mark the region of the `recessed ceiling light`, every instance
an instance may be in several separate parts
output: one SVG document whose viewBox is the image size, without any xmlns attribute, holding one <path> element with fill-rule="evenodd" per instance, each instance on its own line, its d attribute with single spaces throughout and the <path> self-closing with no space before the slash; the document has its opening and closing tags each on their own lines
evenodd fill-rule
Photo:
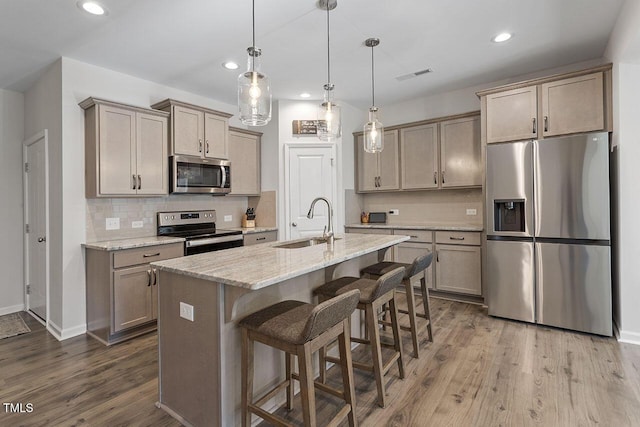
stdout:
<svg viewBox="0 0 640 427">
<path fill-rule="evenodd" d="M 106 10 L 103 6 L 98 3 L 94 1 L 83 1 L 78 1 L 77 5 L 83 10 L 91 14 L 100 16 L 102 15 L 106 15 Z"/>
<path fill-rule="evenodd" d="M 224 63 L 223 62 L 223 67 L 229 70 L 234 70 L 238 69 L 239 65 L 236 63 L 232 61 L 228 61 Z"/>
<path fill-rule="evenodd" d="M 312 94 L 308 93 L 304 92 L 306 93 L 301 93 L 299 96 L 302 98 L 310 98 L 311 95 Z"/>
<path fill-rule="evenodd" d="M 504 42 L 512 38 L 512 34 L 507 32 L 502 32 L 504 33 L 501 33 L 492 38 L 492 41 L 496 43 L 499 43 Z"/>
</svg>

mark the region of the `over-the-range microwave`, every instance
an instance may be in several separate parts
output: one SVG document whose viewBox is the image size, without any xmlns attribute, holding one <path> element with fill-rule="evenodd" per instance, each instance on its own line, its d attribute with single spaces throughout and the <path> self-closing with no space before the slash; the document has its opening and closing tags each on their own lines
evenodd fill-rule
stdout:
<svg viewBox="0 0 640 427">
<path fill-rule="evenodd" d="M 182 194 L 202 194 L 223 195 L 231 192 L 231 162 L 227 160 L 209 158 L 209 159 L 192 156 L 180 155 L 175 155 L 170 157 L 170 188 L 171 193 Z"/>
</svg>

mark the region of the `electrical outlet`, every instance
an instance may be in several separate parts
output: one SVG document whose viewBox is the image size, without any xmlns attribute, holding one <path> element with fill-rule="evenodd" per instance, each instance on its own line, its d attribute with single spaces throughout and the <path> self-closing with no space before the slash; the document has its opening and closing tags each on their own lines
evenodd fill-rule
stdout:
<svg viewBox="0 0 640 427">
<path fill-rule="evenodd" d="M 388 213 L 390 214 L 388 215 L 399 215 L 399 209 L 390 209 Z"/>
<path fill-rule="evenodd" d="M 144 224 L 144 222 L 142 221 L 132 221 L 132 228 L 143 228 Z"/>
<path fill-rule="evenodd" d="M 194 320 L 194 307 L 191 305 L 187 304 L 183 302 L 180 302 L 180 317 L 193 322 Z"/>
<path fill-rule="evenodd" d="M 472 216 L 477 215 L 477 209 L 466 209 L 466 215 Z"/>
<path fill-rule="evenodd" d="M 232 215 L 225 215 L 224 217 L 224 221 L 227 222 L 231 222 L 232 220 Z"/>
<path fill-rule="evenodd" d="M 105 226 L 106 230 L 116 230 L 120 229 L 120 218 L 116 217 L 117 218 L 106 218 L 106 221 Z"/>
</svg>

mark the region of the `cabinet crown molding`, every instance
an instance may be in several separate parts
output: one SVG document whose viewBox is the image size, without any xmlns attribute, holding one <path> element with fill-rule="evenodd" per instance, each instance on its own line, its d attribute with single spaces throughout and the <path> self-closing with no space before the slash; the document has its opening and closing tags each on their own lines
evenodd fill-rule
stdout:
<svg viewBox="0 0 640 427">
<path fill-rule="evenodd" d="M 82 109 L 86 110 L 96 105 L 102 105 L 114 107 L 125 108 L 130 110 L 144 113 L 151 114 L 163 117 L 169 117 L 170 113 L 153 109 L 143 107 L 135 106 L 127 104 L 103 99 L 94 97 L 89 97 L 84 100 L 78 104 Z"/>
<path fill-rule="evenodd" d="M 158 110 L 165 110 L 172 106 L 178 106 L 190 108 L 206 112 L 222 117 L 226 118 L 230 118 L 234 115 L 228 113 L 196 105 L 169 98 L 154 104 L 150 107 Z"/>
</svg>

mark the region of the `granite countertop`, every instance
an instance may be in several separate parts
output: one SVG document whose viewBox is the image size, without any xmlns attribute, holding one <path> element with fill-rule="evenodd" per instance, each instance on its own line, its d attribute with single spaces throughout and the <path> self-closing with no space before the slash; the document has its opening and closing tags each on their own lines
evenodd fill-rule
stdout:
<svg viewBox="0 0 640 427">
<path fill-rule="evenodd" d="M 373 223 L 354 223 L 345 225 L 345 227 L 375 229 L 377 228 L 382 229 L 410 229 L 421 230 L 444 231 L 463 231 L 480 232 L 484 230 L 482 225 L 465 224 L 443 223 L 432 223 L 410 224 L 395 224 Z"/>
<path fill-rule="evenodd" d="M 331 251 L 325 243 L 294 249 L 278 248 L 283 242 L 240 247 L 219 251 L 151 263 L 155 268 L 166 271 L 253 290 L 264 288 L 298 276 L 349 260 L 408 240 L 410 236 L 375 235 L 357 234 L 337 235 Z"/>
<path fill-rule="evenodd" d="M 258 227 L 250 228 L 236 227 L 228 228 L 228 230 L 237 230 L 242 231 L 243 234 L 261 233 L 262 232 L 276 231 L 279 229 L 276 227 Z"/>
<path fill-rule="evenodd" d="M 146 237 L 132 238 L 86 243 L 82 244 L 83 247 L 91 249 L 110 251 L 117 250 L 121 250 L 144 247 L 150 246 L 161 245 L 176 243 L 182 243 L 186 239 L 179 237 L 151 236 Z"/>
</svg>

